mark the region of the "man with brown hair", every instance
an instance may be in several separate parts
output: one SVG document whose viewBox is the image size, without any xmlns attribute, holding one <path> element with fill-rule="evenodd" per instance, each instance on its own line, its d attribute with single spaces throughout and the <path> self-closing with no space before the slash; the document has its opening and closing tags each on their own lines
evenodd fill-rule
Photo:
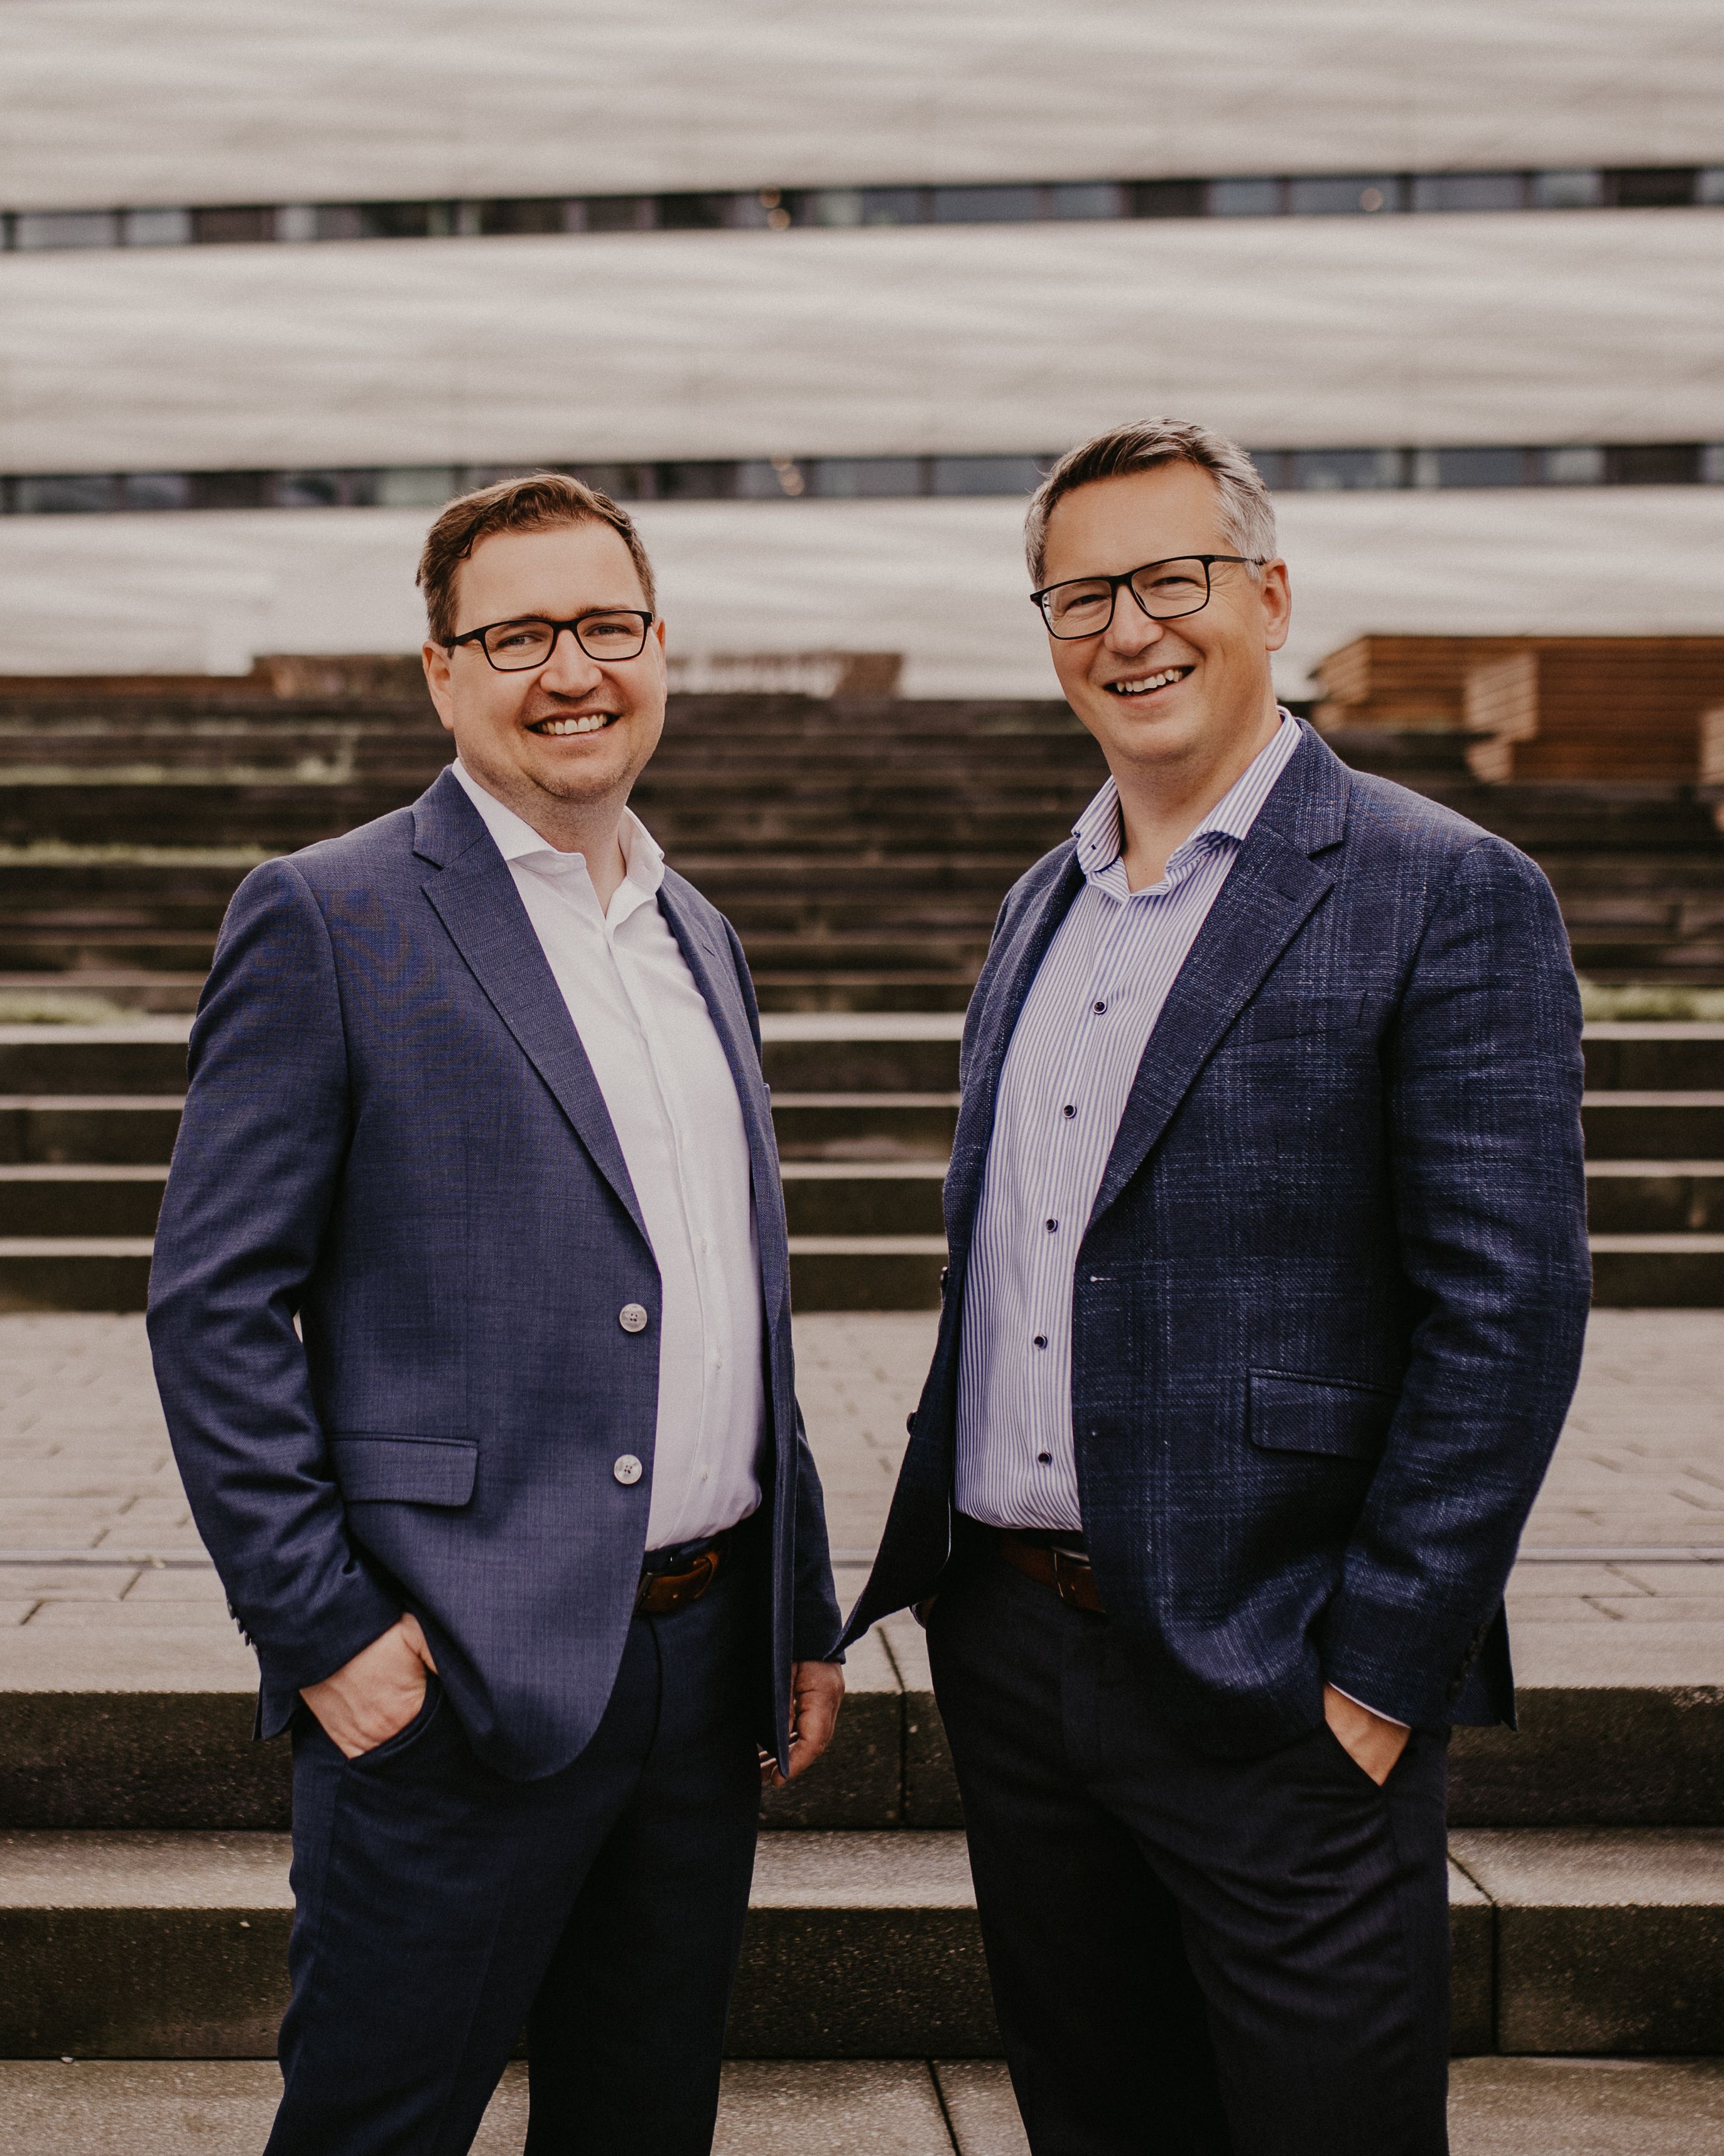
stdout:
<svg viewBox="0 0 1724 2156">
<path fill-rule="evenodd" d="M 1190 423 L 1152 420 L 1102 434 L 1060 459 L 1030 506 L 1029 567 L 1060 688 L 1104 751 L 1111 774 L 1073 832 L 1008 893 L 965 1024 L 961 1106 L 945 1197 L 951 1264 L 937 1343 L 876 1566 L 845 1636 L 906 1604 L 920 1605 L 963 1802 L 983 1931 L 1013 2078 L 1036 2156 L 1437 2156 L 1445 2147 L 1449 1935 L 1443 1798 L 1449 1726 L 1513 1717 L 1502 1589 L 1574 1384 L 1589 1293 L 1581 1140 L 1579 1004 L 1561 916 L 1541 871 L 1511 846 L 1418 795 L 1349 769 L 1275 701 L 1270 668 L 1291 611 L 1270 497 L 1238 446 Z"/>
<path fill-rule="evenodd" d="M 190 1090 L 156 1241 L 150 1321 L 159 1386 L 193 1513 L 261 1664 L 260 1734 L 293 1732 L 295 1922 L 273 2156 L 454 2156 L 467 2148 L 519 2030 L 529 2027 L 532 2151 L 700 2156 L 714 2130 L 721 2038 L 749 1889 L 761 1779 L 799 1774 L 829 1742 L 843 1687 L 821 1496 L 793 1396 L 785 1225 L 752 983 L 730 925 L 673 870 L 626 803 L 663 727 L 667 682 L 650 565 L 628 516 L 602 494 L 546 473 L 453 501 L 432 526 L 419 569 L 430 621 L 424 670 L 459 757 L 413 807 L 253 872 L 233 899 L 192 1036 Z"/>
</svg>

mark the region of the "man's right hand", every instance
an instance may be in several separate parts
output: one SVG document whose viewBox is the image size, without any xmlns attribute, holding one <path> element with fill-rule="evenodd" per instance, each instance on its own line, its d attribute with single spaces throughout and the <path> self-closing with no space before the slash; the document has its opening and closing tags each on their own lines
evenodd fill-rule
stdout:
<svg viewBox="0 0 1724 2156">
<path fill-rule="evenodd" d="M 423 1706 L 428 1672 L 434 1673 L 435 1665 L 418 1619 L 405 1613 L 396 1623 L 326 1679 L 300 1689 L 300 1696 L 344 1757 L 351 1759 L 382 1744 L 408 1725 Z"/>
</svg>

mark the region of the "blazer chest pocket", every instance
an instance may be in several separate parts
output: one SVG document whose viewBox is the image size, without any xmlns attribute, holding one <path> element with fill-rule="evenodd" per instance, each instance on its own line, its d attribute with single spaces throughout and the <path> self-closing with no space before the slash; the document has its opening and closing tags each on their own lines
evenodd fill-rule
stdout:
<svg viewBox="0 0 1724 2156">
<path fill-rule="evenodd" d="M 1350 1381 L 1253 1369 L 1248 1373 L 1248 1435 L 1253 1445 L 1267 1450 L 1370 1460 L 1380 1455 L 1398 1399 L 1394 1392 Z"/>
<path fill-rule="evenodd" d="M 478 1446 L 475 1440 L 367 1432 L 331 1435 L 331 1444 L 339 1485 L 348 1502 L 383 1501 L 449 1507 L 463 1507 L 471 1500 L 476 1476 Z"/>
</svg>

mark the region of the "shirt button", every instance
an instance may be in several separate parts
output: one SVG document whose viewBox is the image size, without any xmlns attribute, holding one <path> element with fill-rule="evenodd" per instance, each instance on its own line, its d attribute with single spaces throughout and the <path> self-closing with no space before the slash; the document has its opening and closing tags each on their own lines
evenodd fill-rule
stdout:
<svg viewBox="0 0 1724 2156">
<path fill-rule="evenodd" d="M 618 1322 L 624 1332 L 636 1335 L 646 1328 L 649 1322 L 649 1315 L 644 1306 L 631 1302 L 623 1306 L 618 1314 Z"/>
<path fill-rule="evenodd" d="M 1075 1116 L 1077 1111 L 1075 1105 L 1068 1104 L 1063 1107 L 1062 1112 L 1065 1117 L 1070 1119 Z"/>
<path fill-rule="evenodd" d="M 1052 1455 L 1046 1452 L 1041 1452 L 1037 1455 L 1038 1463 L 1042 1464 L 1051 1464 Z"/>
<path fill-rule="evenodd" d="M 613 1469 L 613 1477 L 618 1484 L 627 1486 L 635 1484 L 641 1479 L 644 1471 L 642 1461 L 632 1454 L 626 1454 L 615 1460 Z"/>
<path fill-rule="evenodd" d="M 1048 1345 L 1047 1337 L 1043 1335 L 1036 1335 L 1034 1339 L 1034 1346 L 1039 1349 L 1044 1349 Z"/>
<path fill-rule="evenodd" d="M 1097 1000 L 1091 1005 L 1095 1014 L 1105 1014 L 1107 1009 L 1107 1005 L 1105 1000 Z"/>
<path fill-rule="evenodd" d="M 1056 1219 L 1049 1219 L 1044 1224 L 1046 1231 L 1051 1233 L 1057 1232 L 1059 1224 Z"/>
</svg>

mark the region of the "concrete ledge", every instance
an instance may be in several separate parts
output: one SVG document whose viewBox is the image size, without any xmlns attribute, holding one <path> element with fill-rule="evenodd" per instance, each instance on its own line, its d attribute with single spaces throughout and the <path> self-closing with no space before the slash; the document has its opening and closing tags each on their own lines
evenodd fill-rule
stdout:
<svg viewBox="0 0 1724 2156">
<path fill-rule="evenodd" d="M 1513 1627 L 1521 1729 L 1457 1729 L 1451 1747 L 1449 1816 L 1453 1825 L 1707 1825 L 1724 1818 L 1724 1625 L 1576 1625 L 1521 1622 Z"/>
<path fill-rule="evenodd" d="M 8 1980 L 0 1990 L 0 2057 L 239 2058 L 270 2056 L 286 1994 L 285 1953 L 291 1912 L 286 1837 L 273 1834 L 49 1833 L 0 1835 L 0 1949 Z M 900 1831 L 781 1834 L 762 1836 L 726 2047 L 737 2057 L 989 2057 L 999 2051 L 963 1840 L 957 1832 Z M 1455 2048 L 1483 2049 L 1491 2042 L 1491 1910 L 1484 1893 L 1450 1870 L 1455 1949 Z"/>
<path fill-rule="evenodd" d="M 1511 1831 L 1465 1830 L 1451 1837 L 1453 1856 L 1496 1907 L 1498 2050 L 1511 2053 L 1705 2053 L 1724 2050 L 1724 1830 L 1572 1829 Z"/>
</svg>

